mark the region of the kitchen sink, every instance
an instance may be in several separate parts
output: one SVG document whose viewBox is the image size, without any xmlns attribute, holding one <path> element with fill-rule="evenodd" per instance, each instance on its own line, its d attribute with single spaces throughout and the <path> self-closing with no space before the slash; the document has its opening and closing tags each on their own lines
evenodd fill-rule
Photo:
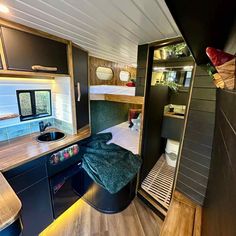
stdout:
<svg viewBox="0 0 236 236">
<path fill-rule="evenodd" d="M 39 142 L 43 142 L 58 141 L 64 138 L 65 138 L 66 135 L 63 133 L 58 131 L 56 132 L 47 132 L 42 134 L 37 137 L 37 141 Z"/>
</svg>

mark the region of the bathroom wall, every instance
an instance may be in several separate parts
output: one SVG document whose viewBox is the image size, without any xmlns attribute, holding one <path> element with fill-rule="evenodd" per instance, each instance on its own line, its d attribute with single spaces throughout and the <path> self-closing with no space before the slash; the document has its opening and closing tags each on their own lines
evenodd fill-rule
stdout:
<svg viewBox="0 0 236 236">
<path fill-rule="evenodd" d="M 43 118 L 26 121 L 21 122 L 19 118 L 8 119 L 0 121 L 0 141 L 8 140 L 9 139 L 28 134 L 39 131 L 38 125 L 39 121 L 44 120 L 45 122 L 49 121 L 56 127 L 68 133 L 73 133 L 71 109 L 70 88 L 69 78 L 43 79 L 16 78 L 2 77 L 4 78 L 0 78 L 0 115 L 11 113 L 19 114 L 16 94 L 16 90 L 46 89 L 50 89 L 52 93 L 52 116 Z"/>
<path fill-rule="evenodd" d="M 210 165 L 212 149 L 212 144 L 214 131 L 215 115 L 216 88 L 212 81 L 212 77 L 207 74 L 206 66 L 202 65 L 203 66 L 197 66 L 194 81 L 188 117 L 184 138 L 180 161 L 179 170 L 177 178 L 176 189 L 183 193 L 202 206 L 204 201 L 207 187 Z"/>
</svg>

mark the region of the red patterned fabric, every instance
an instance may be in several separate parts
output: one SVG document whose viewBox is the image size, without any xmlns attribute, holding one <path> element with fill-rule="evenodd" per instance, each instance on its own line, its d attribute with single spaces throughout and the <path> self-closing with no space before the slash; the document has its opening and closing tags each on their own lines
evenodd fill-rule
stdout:
<svg viewBox="0 0 236 236">
<path fill-rule="evenodd" d="M 213 48 L 211 47 L 207 47 L 206 49 L 206 53 L 210 59 L 213 65 L 215 66 L 219 66 L 235 58 L 235 56 L 225 52 L 218 49 Z"/>
</svg>

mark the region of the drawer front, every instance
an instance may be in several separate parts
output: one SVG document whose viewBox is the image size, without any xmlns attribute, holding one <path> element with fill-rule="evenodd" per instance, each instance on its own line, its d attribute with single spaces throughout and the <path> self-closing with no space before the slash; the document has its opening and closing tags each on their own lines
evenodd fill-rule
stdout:
<svg viewBox="0 0 236 236">
<path fill-rule="evenodd" d="M 47 176 L 46 168 L 45 164 L 41 164 L 41 165 L 35 167 L 25 172 L 10 179 L 8 179 L 9 184 L 10 184 L 16 193 L 18 193 L 34 184 Z"/>
</svg>

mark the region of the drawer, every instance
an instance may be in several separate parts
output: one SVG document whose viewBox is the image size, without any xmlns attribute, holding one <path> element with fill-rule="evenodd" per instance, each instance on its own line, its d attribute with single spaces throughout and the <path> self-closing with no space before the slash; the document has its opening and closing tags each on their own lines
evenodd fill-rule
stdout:
<svg viewBox="0 0 236 236">
<path fill-rule="evenodd" d="M 26 171 L 16 176 L 9 179 L 7 179 L 9 183 L 12 187 L 16 193 L 18 193 L 34 184 L 35 183 L 44 178 L 48 175 L 47 174 L 45 163 L 38 165 L 37 166 Z"/>
</svg>

